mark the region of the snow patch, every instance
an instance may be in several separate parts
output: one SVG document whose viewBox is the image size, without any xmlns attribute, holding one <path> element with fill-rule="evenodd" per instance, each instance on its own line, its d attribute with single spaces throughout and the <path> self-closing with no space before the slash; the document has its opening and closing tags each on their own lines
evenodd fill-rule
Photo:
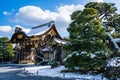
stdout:
<svg viewBox="0 0 120 80">
<path fill-rule="evenodd" d="M 110 66 L 113 67 L 120 67 L 120 57 L 116 57 L 111 59 L 108 61 L 108 62 L 107 66 L 110 67 Z"/>
<path fill-rule="evenodd" d="M 67 42 L 68 41 L 59 40 L 61 39 L 54 38 L 54 39 L 57 43 L 66 44 Z"/>
<path fill-rule="evenodd" d="M 118 40 L 114 39 L 113 38 L 110 33 L 107 32 L 106 34 L 109 38 L 110 40 L 113 44 L 115 48 L 116 49 L 120 50 L 120 49 L 116 42 Z"/>
<path fill-rule="evenodd" d="M 97 75 L 83 74 L 75 73 L 69 72 L 71 73 L 61 73 L 61 70 L 67 69 L 63 66 L 60 66 L 56 68 L 52 69 L 51 68 L 50 66 L 39 66 L 37 67 L 26 67 L 25 70 L 29 71 L 27 72 L 33 74 L 37 76 L 42 76 L 55 77 L 66 78 L 70 78 L 68 79 L 72 78 L 76 80 L 83 80 L 81 79 L 88 80 L 107 80 L 104 76 L 103 78 L 101 74 Z"/>
<path fill-rule="evenodd" d="M 114 41 L 118 43 L 120 42 L 120 38 L 115 38 Z"/>
<path fill-rule="evenodd" d="M 91 59 L 92 58 L 96 57 L 96 55 L 94 54 L 90 54 Z"/>
</svg>

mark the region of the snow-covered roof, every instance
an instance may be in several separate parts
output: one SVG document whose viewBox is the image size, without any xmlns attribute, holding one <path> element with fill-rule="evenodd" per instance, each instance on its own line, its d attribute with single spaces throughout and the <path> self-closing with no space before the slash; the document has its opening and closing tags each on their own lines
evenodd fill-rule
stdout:
<svg viewBox="0 0 120 80">
<path fill-rule="evenodd" d="M 40 35 L 41 35 L 48 31 L 54 24 L 55 23 L 50 23 L 50 26 L 48 25 L 40 27 L 38 25 L 38 28 L 30 29 L 30 32 L 26 34 L 29 36 Z"/>
<path fill-rule="evenodd" d="M 54 42 L 55 41 L 58 43 L 62 44 L 66 44 L 67 42 L 67 41 L 56 38 L 54 38 Z"/>
<path fill-rule="evenodd" d="M 20 33 L 25 35 L 25 37 L 30 37 L 31 38 L 32 37 L 38 36 L 38 38 L 45 35 L 45 36 L 49 34 L 53 35 L 54 37 L 56 37 L 56 38 L 60 38 L 61 40 L 55 39 L 55 40 L 57 43 L 62 43 L 62 44 L 65 44 L 65 41 L 64 40 L 63 41 L 61 41 L 62 39 L 58 32 L 57 32 L 54 21 L 50 21 L 49 23 L 46 23 L 32 28 L 27 30 L 29 30 L 28 33 L 25 33 L 23 31 L 21 31 L 22 33 Z M 16 43 L 16 41 L 15 42 L 12 42 L 14 38 L 14 39 L 18 37 L 14 37 L 19 34 L 19 31 L 18 34 L 15 34 L 15 35 L 13 34 L 14 36 L 13 35 L 10 41 L 13 43 Z M 21 39 L 16 40 L 19 42 L 21 41 Z M 23 37 L 24 38 L 24 37 Z M 18 40 L 19 40 L 19 41 Z"/>
<path fill-rule="evenodd" d="M 47 47 L 46 46 L 43 50 L 42 48 L 42 52 L 49 52 L 51 50 Z"/>
</svg>

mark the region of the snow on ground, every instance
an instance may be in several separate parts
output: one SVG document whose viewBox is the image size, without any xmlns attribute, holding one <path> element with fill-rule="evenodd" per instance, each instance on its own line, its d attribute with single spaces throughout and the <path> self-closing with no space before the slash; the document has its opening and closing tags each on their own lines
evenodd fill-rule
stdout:
<svg viewBox="0 0 120 80">
<path fill-rule="evenodd" d="M 118 67 L 120 67 L 120 57 L 115 57 L 111 59 L 108 61 L 108 62 L 107 66 Z"/>
<path fill-rule="evenodd" d="M 70 78 L 68 79 L 73 78 L 77 80 L 85 79 L 90 80 L 108 80 L 106 78 L 101 76 L 102 75 L 95 75 L 85 74 L 71 73 L 61 73 L 61 70 L 64 70 L 66 68 L 64 66 L 60 66 L 53 69 L 51 69 L 51 66 L 39 66 L 35 67 L 26 67 L 24 68 L 26 72 L 27 71 L 29 73 L 33 74 L 37 76 L 42 76 L 55 77 L 66 78 Z"/>
<path fill-rule="evenodd" d="M 0 67 L 0 73 L 4 73 L 7 72 L 21 70 L 17 68 L 5 67 Z M 1 64 L 0 63 L 0 65 L 1 65 Z"/>
</svg>

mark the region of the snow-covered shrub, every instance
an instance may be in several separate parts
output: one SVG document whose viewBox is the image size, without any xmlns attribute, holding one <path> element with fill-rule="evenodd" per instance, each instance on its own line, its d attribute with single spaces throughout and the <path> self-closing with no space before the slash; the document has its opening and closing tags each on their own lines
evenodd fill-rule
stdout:
<svg viewBox="0 0 120 80">
<path fill-rule="evenodd" d="M 66 57 L 64 61 L 65 63 L 65 67 L 66 67 L 71 70 L 75 70 L 76 72 L 76 68 L 77 66 L 77 70 L 84 72 L 94 71 L 97 72 L 101 71 L 102 67 L 106 65 L 107 54 L 106 56 L 104 51 L 96 51 L 95 53 L 85 52 L 87 51 L 78 52 L 76 51 Z"/>
<path fill-rule="evenodd" d="M 53 61 L 51 65 L 51 68 L 54 68 L 59 66 L 61 64 L 59 62 L 55 61 Z"/>
<path fill-rule="evenodd" d="M 118 80 L 116 78 L 120 77 L 120 57 L 114 57 L 112 58 L 107 61 L 107 65 L 105 69 L 104 75 L 111 80 L 113 80 L 114 77 L 114 80 Z"/>
</svg>

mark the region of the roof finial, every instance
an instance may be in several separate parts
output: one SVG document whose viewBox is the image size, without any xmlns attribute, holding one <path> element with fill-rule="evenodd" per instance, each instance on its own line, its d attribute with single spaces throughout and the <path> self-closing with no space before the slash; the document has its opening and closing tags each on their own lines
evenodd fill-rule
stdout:
<svg viewBox="0 0 120 80">
<path fill-rule="evenodd" d="M 49 27 L 54 24 L 54 21 L 50 21 L 48 27 Z"/>
<path fill-rule="evenodd" d="M 20 32 L 22 29 L 23 28 L 17 27 L 15 29 L 15 33 Z"/>
</svg>

